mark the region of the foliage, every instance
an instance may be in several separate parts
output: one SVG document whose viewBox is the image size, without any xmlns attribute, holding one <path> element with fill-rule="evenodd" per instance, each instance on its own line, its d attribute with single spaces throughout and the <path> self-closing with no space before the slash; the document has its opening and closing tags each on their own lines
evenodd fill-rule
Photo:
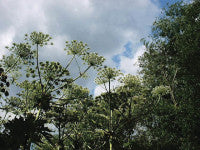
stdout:
<svg viewBox="0 0 200 150">
<path fill-rule="evenodd" d="M 198 31 L 200 30 L 199 14 L 200 12 L 200 3 L 198 0 L 188 4 L 180 2 L 170 6 L 163 13 L 154 23 L 152 30 L 151 42 L 145 41 L 147 51 L 144 54 L 140 59 L 140 65 L 142 69 L 143 78 L 145 86 L 149 88 L 149 95 L 148 99 L 150 99 L 146 108 L 151 113 L 144 118 L 149 121 L 147 123 L 149 132 L 148 136 L 153 138 L 150 139 L 151 143 L 159 149 L 200 149 L 199 144 L 200 140 L 198 131 L 199 129 L 199 124 L 200 110 L 197 106 L 199 105 L 199 92 L 200 87 L 199 76 L 200 67 L 199 60 L 199 43 L 200 39 Z"/>
<path fill-rule="evenodd" d="M 48 45 L 54 44 L 49 42 L 52 38 L 47 34 L 43 34 L 42 32 L 34 32 L 29 35 L 25 34 L 25 43 L 15 43 L 10 47 L 5 47 L 10 51 L 8 55 L 3 57 L 1 61 L 0 75 L 1 79 L 0 86 L 1 84 L 1 109 L 5 114 L 5 118 L 2 122 L 2 131 L 1 135 L 6 137 L 9 139 L 4 140 L 7 144 L 3 142 L 2 145 L 10 146 L 14 145 L 16 147 L 10 149 L 17 149 L 20 147 L 23 149 L 30 149 L 30 143 L 40 145 L 42 141 L 40 140 L 44 139 L 51 143 L 52 135 L 49 128 L 45 127 L 47 125 L 55 126 L 59 130 L 59 134 L 61 134 L 61 129 L 66 131 L 66 126 L 77 121 L 78 112 L 72 108 L 73 103 L 81 99 L 90 97 L 87 89 L 78 86 L 73 82 L 85 75 L 86 72 L 92 67 L 97 68 L 104 62 L 104 58 L 88 51 L 90 49 L 82 42 L 72 41 L 71 43 L 67 42 L 66 47 L 67 55 L 72 55 L 72 56 L 68 63 L 64 65 L 59 62 L 40 61 L 39 48 Z M 68 69 L 74 59 L 77 62 L 76 58 L 81 58 L 87 65 L 86 69 L 81 71 L 80 65 L 79 67 L 79 75 L 75 78 Z M 59 139 L 56 141 L 58 147 L 62 148 L 63 143 L 61 136 L 66 133 L 63 131 L 62 135 L 59 135 Z M 11 89 L 16 87 L 18 92 L 9 96 L 9 88 L 11 82 L 12 84 Z M 10 120 L 7 116 L 8 113 L 15 118 Z M 22 74 L 18 74 L 17 72 L 23 72 Z"/>
<path fill-rule="evenodd" d="M 65 51 L 67 56 L 71 58 L 65 65 L 61 62 L 41 61 L 40 50 L 44 47 L 52 45 L 51 38 L 48 34 L 34 32 L 29 35 L 25 34 L 25 42 L 21 43 L 15 43 L 10 47 L 6 47 L 9 51 L 8 55 L 4 56 L 0 62 L 0 108 L 5 115 L 0 118 L 0 147 L 4 149 L 23 149 L 50 150 L 86 150 L 90 149 L 99 150 L 105 149 L 122 150 L 142 149 L 147 150 L 181 150 L 189 149 L 193 150 L 200 149 L 200 124 L 199 120 L 200 116 L 200 96 L 199 92 L 200 88 L 200 80 L 199 76 L 200 68 L 200 57 L 199 53 L 200 35 L 198 31 L 200 31 L 200 2 L 195 0 L 191 3 L 178 2 L 165 9 L 161 15 L 154 23 L 152 27 L 152 33 L 148 41 L 143 39 L 146 50 L 142 57 L 140 57 L 141 76 L 136 76 L 129 74 L 123 75 L 119 70 L 102 65 L 105 59 L 96 53 L 89 52 L 89 45 L 74 40 L 66 43 Z M 83 77 L 90 68 L 97 69 L 98 73 L 95 81 L 97 84 L 104 85 L 106 92 L 96 97 L 92 96 L 87 88 L 75 84 L 75 81 Z M 78 74 L 76 77 L 70 70 L 70 65 L 73 65 L 73 60 L 77 66 Z M 111 82 L 119 82 L 118 86 L 111 88 Z M 18 93 L 14 93 L 13 88 L 17 88 Z"/>
</svg>

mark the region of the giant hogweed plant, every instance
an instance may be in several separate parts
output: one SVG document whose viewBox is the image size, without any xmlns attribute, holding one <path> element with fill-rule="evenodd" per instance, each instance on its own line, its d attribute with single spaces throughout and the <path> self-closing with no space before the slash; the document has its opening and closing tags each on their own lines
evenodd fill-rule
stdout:
<svg viewBox="0 0 200 150">
<path fill-rule="evenodd" d="M 69 89 L 77 86 L 73 83 L 77 80 L 85 76 L 86 72 L 91 68 L 96 69 L 101 66 L 105 59 L 96 53 L 89 52 L 89 47 L 85 43 L 74 40 L 70 42 L 67 41 L 64 49 L 66 52 L 66 56 L 71 56 L 70 60 L 66 60 L 65 66 L 59 62 L 42 61 L 39 51 L 49 45 L 54 45 L 51 41 L 52 37 L 50 35 L 39 32 L 33 32 L 30 34 L 26 34 L 23 43 L 13 43 L 12 46 L 5 48 L 9 51 L 7 55 L 3 56 L 0 62 L 0 93 L 1 103 L 0 108 L 5 114 L 1 120 L 2 134 L 5 138 L 2 146 L 9 149 L 16 149 L 20 147 L 26 149 L 30 148 L 31 143 L 39 144 L 44 136 L 50 143 L 50 130 L 44 125 L 51 122 L 46 115 L 53 110 L 61 118 L 61 110 L 66 107 L 70 100 L 77 99 L 76 95 L 70 98 Z M 78 75 L 76 76 L 70 73 L 69 68 L 73 61 L 75 61 L 77 65 Z M 18 137 L 19 140 L 14 144 L 14 147 L 8 143 L 6 145 L 6 140 L 11 141 L 16 137 L 19 130 L 23 136 Z M 61 132 L 61 124 L 58 123 L 57 128 L 60 135 Z M 76 60 L 80 58 L 86 67 L 84 67 Z M 8 119 L 9 113 L 15 119 Z M 18 124 L 17 128 L 12 129 L 11 124 L 14 126 Z M 27 124 L 32 127 L 28 129 L 24 127 Z M 88 95 L 82 94 L 83 98 Z M 61 138 L 59 143 L 61 146 Z M 12 86 L 10 89 L 10 83 Z M 18 91 L 15 94 L 14 91 Z"/>
</svg>

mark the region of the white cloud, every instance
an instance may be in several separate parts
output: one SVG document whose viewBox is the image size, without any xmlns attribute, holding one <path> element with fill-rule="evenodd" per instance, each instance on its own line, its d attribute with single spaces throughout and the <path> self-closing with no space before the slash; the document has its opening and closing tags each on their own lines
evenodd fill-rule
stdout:
<svg viewBox="0 0 200 150">
<path fill-rule="evenodd" d="M 52 43 L 53 41 L 53 45 L 49 45 L 48 48 L 42 49 L 41 52 L 41 56 L 44 60 L 45 59 L 53 61 L 57 61 L 61 62 L 60 61 L 64 63 L 66 59 L 66 51 L 64 51 L 65 45 L 67 43 L 65 43 L 69 38 L 65 35 L 59 35 L 54 37 L 53 36 Z"/>
<path fill-rule="evenodd" d="M 110 59 L 115 55 L 123 52 L 123 46 L 128 42 L 134 43 L 139 43 L 140 39 L 147 36 L 150 30 L 151 25 L 160 12 L 159 4 L 158 1 L 146 0 L 72 0 L 61 0 L 57 1 L 51 0 L 46 1 L 42 0 L 29 1 L 25 0 L 5 0 L 0 2 L 0 22 L 1 20 L 0 29 L 0 44 L 1 48 L 13 41 L 22 41 L 24 33 L 29 33 L 33 31 L 39 31 L 46 32 L 52 35 L 55 40 L 55 46 L 46 51 L 46 49 L 41 52 L 42 56 L 47 57 L 52 60 L 54 57 L 58 57 L 54 59 L 63 61 L 64 56 L 62 51 L 64 43 L 62 44 L 65 40 L 77 40 L 85 42 L 90 46 L 92 51 L 95 51 L 107 58 L 107 65 L 114 67 L 115 63 Z M 86 81 L 88 82 L 84 82 L 84 86 L 95 87 L 91 80 Z M 121 61 L 125 61 L 131 65 L 131 60 L 122 57 Z M 122 69 L 125 71 L 130 71 L 122 64 L 125 62 L 121 62 Z M 0 55 L 6 52 L 1 49 Z M 93 74 L 91 78 L 94 78 L 95 74 Z M 7 38 L 4 38 L 6 34 Z"/>
<path fill-rule="evenodd" d="M 137 0 L 126 0 L 122 1 L 118 0 L 101 0 L 103 1 L 95 0 L 84 0 L 80 1 L 76 0 L 74 1 L 59 1 L 55 6 L 55 2 L 53 1 L 48 2 L 44 8 L 44 11 L 47 17 L 48 26 L 48 30 L 53 33 L 56 29 L 57 34 L 66 34 L 70 39 L 74 39 L 81 40 L 88 43 L 92 50 L 96 51 L 105 56 L 109 58 L 115 53 L 120 53 L 123 46 L 129 41 L 134 42 L 139 41 L 142 37 L 147 35 L 148 31 L 150 30 L 149 26 L 151 25 L 157 14 L 160 10 L 156 5 L 149 0 L 135 1 Z"/>
<path fill-rule="evenodd" d="M 130 74 L 137 75 L 137 74 L 139 70 L 138 58 L 143 54 L 145 50 L 145 46 L 142 46 L 138 48 L 133 58 L 130 58 L 125 56 L 121 56 L 120 58 L 121 60 L 119 65 L 119 69 L 125 73 L 123 74 Z M 106 85 L 97 85 L 95 88 L 94 92 L 94 96 L 98 96 L 103 93 L 105 92 L 109 92 L 107 91 L 108 89 L 108 83 L 104 84 Z M 120 83 L 116 80 L 111 82 L 111 89 L 113 89 L 120 85 Z"/>
<path fill-rule="evenodd" d="M 94 91 L 94 95 L 95 97 L 101 95 L 103 93 L 108 92 L 109 88 L 109 84 L 107 83 L 101 85 L 97 85 Z M 115 81 L 112 81 L 110 85 L 111 89 L 112 90 L 116 88 L 116 87 L 120 85 L 120 84 L 117 80 L 113 80 Z"/>
<path fill-rule="evenodd" d="M 121 70 L 126 73 L 128 74 L 128 73 L 136 75 L 138 70 L 139 70 L 138 58 L 143 54 L 145 50 L 145 46 L 140 46 L 142 47 L 139 47 L 135 54 L 133 58 L 130 58 L 123 56 L 120 57 L 121 59 L 119 67 L 120 69 Z"/>
<path fill-rule="evenodd" d="M 2 58 L 2 54 L 3 55 L 6 53 L 5 46 L 11 45 L 11 44 L 13 41 L 13 39 L 15 35 L 15 30 L 11 27 L 9 28 L 4 32 L 0 34 L 0 60 Z"/>
<path fill-rule="evenodd" d="M 156 5 L 149 0 L 123 0 L 125 1 L 117 0 L 101 0 L 103 1 L 95 0 L 61 0 L 57 1 L 49 0 L 48 1 L 40 0 L 31 1 L 23 0 L 16 1 L 10 0 L 0 1 L 0 16 L 1 20 L 6 26 L 1 25 L 0 30 L 6 28 L 13 26 L 16 31 L 16 37 L 22 37 L 24 33 L 30 32 L 33 30 L 41 30 L 45 32 L 50 32 L 57 36 L 61 35 L 65 35 L 71 39 L 75 39 L 84 41 L 88 43 L 94 50 L 106 55 L 110 56 L 114 53 L 118 53 L 126 42 L 131 41 L 139 40 L 143 36 L 147 34 L 148 26 L 151 25 L 156 16 L 160 10 Z"/>
</svg>

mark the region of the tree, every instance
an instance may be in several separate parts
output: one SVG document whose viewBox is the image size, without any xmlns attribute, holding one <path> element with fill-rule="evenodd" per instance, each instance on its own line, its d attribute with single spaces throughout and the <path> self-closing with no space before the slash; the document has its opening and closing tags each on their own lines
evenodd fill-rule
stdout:
<svg viewBox="0 0 200 150">
<path fill-rule="evenodd" d="M 200 2 L 196 0 L 191 3 L 185 3 L 179 2 L 172 5 L 164 11 L 160 18 L 155 21 L 152 30 L 152 35 L 149 42 L 144 41 L 147 50 L 140 59 L 140 66 L 143 70 L 141 72 L 143 76 L 145 86 L 149 88 L 149 104 L 145 106 L 150 113 L 145 119 L 149 121 L 145 123 L 149 131 L 149 137 L 151 137 L 151 143 L 159 149 L 200 149 L 200 141 L 199 132 L 200 123 L 198 118 L 200 117 L 199 101 L 200 77 L 199 79 L 200 60 L 199 50 L 200 36 L 199 37 L 200 25 L 199 17 L 200 9 Z"/>
</svg>

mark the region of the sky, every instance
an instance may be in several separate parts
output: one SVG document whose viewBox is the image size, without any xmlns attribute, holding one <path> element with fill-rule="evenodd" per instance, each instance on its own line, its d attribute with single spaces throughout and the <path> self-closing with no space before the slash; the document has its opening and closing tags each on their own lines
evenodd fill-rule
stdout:
<svg viewBox="0 0 200 150">
<path fill-rule="evenodd" d="M 56 0 L 7 0 L 0 0 L 0 58 L 6 53 L 5 46 L 9 45 L 13 42 L 22 42 L 25 33 L 30 33 L 33 31 L 39 31 L 50 34 L 53 38 L 54 46 L 40 50 L 41 60 L 47 59 L 57 61 L 66 62 L 65 52 L 63 50 L 65 45 L 65 41 L 77 40 L 88 44 L 92 51 L 99 53 L 99 55 L 103 55 L 106 59 L 105 65 L 112 67 L 116 67 L 126 74 L 130 73 L 136 75 L 138 68 L 137 58 L 142 55 L 145 50 L 145 48 L 140 41 L 140 39 L 148 36 L 151 31 L 151 25 L 160 14 L 162 8 L 166 6 L 167 2 L 176 2 L 172 0 Z M 90 78 L 78 81 L 78 83 L 88 88 L 96 95 L 101 92 L 101 88 L 93 82 L 96 72 L 90 70 L 89 74 Z M 72 69 L 72 73 L 76 71 Z"/>
</svg>

